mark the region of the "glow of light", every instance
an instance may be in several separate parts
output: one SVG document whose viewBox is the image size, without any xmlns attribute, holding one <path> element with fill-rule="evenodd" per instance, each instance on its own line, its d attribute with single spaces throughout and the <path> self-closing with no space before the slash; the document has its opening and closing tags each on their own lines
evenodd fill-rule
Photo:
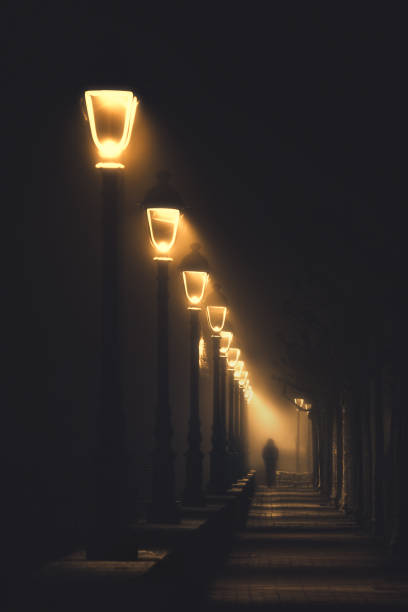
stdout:
<svg viewBox="0 0 408 612">
<path fill-rule="evenodd" d="M 304 399 L 302 398 L 295 398 L 295 400 L 294 401 L 297 406 L 302 407 L 303 407 L 304 403 Z"/>
<path fill-rule="evenodd" d="M 125 167 L 122 163 L 114 162 L 99 162 L 94 166 L 97 168 L 116 169 Z"/>
<path fill-rule="evenodd" d="M 246 379 L 248 376 L 248 371 L 242 371 L 239 381 L 239 385 L 242 389 L 244 387 Z"/>
<path fill-rule="evenodd" d="M 93 141 L 101 157 L 110 160 L 118 158 L 128 146 L 131 135 L 138 101 L 131 91 L 104 90 L 85 91 L 86 109 Z M 115 168 L 111 165 L 100 165 L 114 162 L 98 162 L 97 167 Z"/>
<path fill-rule="evenodd" d="M 151 241 L 153 245 L 159 253 L 165 254 L 169 252 L 175 243 L 180 217 L 180 212 L 178 209 L 168 208 L 147 208 L 147 214 Z"/>
<path fill-rule="evenodd" d="M 207 359 L 206 347 L 204 338 L 202 337 L 201 336 L 199 343 L 199 367 L 202 368 L 206 368 L 208 364 Z"/>
<path fill-rule="evenodd" d="M 241 376 L 243 369 L 244 365 L 244 361 L 237 361 L 235 368 L 234 375 L 234 379 L 239 380 Z"/>
<path fill-rule="evenodd" d="M 183 271 L 183 277 L 185 290 L 187 298 L 192 305 L 198 306 L 201 302 L 203 298 L 207 284 L 209 276 L 207 272 L 199 271 Z"/>
<path fill-rule="evenodd" d="M 304 408 L 307 412 L 311 412 L 310 411 L 312 407 L 312 404 L 310 403 L 305 403 L 303 407 L 304 407 Z"/>
<path fill-rule="evenodd" d="M 220 336 L 221 334 L 220 349 L 221 354 L 226 355 L 229 349 L 233 336 L 232 332 L 226 331 L 221 331 Z"/>
<path fill-rule="evenodd" d="M 222 330 L 224 326 L 227 312 L 227 308 L 224 306 L 207 306 L 207 312 L 208 322 L 212 331 L 218 335 Z"/>
<path fill-rule="evenodd" d="M 228 366 L 230 369 L 234 369 L 238 361 L 240 354 L 240 349 L 236 348 L 230 348 L 227 353 L 227 362 Z"/>
</svg>

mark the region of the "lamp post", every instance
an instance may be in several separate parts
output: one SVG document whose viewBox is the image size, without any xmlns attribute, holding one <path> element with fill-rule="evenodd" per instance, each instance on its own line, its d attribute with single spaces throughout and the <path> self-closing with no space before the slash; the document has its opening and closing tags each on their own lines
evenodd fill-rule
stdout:
<svg viewBox="0 0 408 612">
<path fill-rule="evenodd" d="M 190 405 L 189 416 L 188 449 L 186 455 L 186 482 L 183 499 L 184 505 L 189 506 L 203 506 L 205 502 L 202 483 L 202 468 L 203 454 L 201 450 L 201 427 L 199 409 L 199 355 L 200 333 L 200 317 L 201 309 L 200 305 L 204 295 L 208 280 L 208 262 L 199 252 L 200 244 L 191 244 L 192 252 L 182 259 L 180 266 L 182 272 L 186 296 L 189 304 L 188 308 L 190 315 Z"/>
<path fill-rule="evenodd" d="M 295 403 L 297 407 L 296 409 L 297 413 L 296 439 L 296 473 L 300 473 L 300 408 L 302 408 L 304 404 L 304 398 L 295 398 Z"/>
<path fill-rule="evenodd" d="M 158 289 L 157 294 L 157 321 L 158 325 L 157 348 L 157 377 L 158 395 L 156 407 L 155 448 L 153 455 L 152 500 L 149 516 L 150 522 L 179 522 L 180 514 L 175 497 L 174 455 L 171 445 L 172 432 L 171 417 L 171 409 L 169 399 L 169 358 L 168 339 L 169 331 L 168 308 L 168 281 L 169 265 L 172 260 L 170 253 L 176 239 L 182 205 L 181 197 L 169 184 L 170 175 L 166 172 L 160 172 L 158 176 L 158 184 L 148 192 L 143 203 L 146 209 L 151 242 L 156 252 L 154 259 L 157 266 Z"/>
<path fill-rule="evenodd" d="M 234 374 L 234 385 L 235 389 L 234 408 L 234 432 L 235 448 L 234 471 L 234 481 L 241 476 L 241 466 L 242 462 L 241 457 L 242 452 L 241 441 L 241 392 L 239 382 L 244 366 L 244 361 L 238 360 L 235 367 Z"/>
<path fill-rule="evenodd" d="M 235 367 L 239 359 L 240 353 L 240 348 L 229 348 L 227 355 L 227 378 L 228 400 L 228 420 L 227 443 L 229 470 L 229 478 L 228 478 L 230 485 L 235 479 L 235 466 L 237 447 L 236 449 L 235 424 L 234 420 L 236 417 L 235 412 L 236 408 L 235 407 L 236 401 L 235 394 L 234 375 Z"/>
<path fill-rule="evenodd" d="M 242 369 L 241 375 L 239 380 L 240 398 L 240 475 L 244 476 L 247 470 L 247 423 L 247 412 L 246 401 L 244 393 L 246 383 L 248 376 L 248 371 Z"/>
<path fill-rule="evenodd" d="M 304 408 L 306 412 L 307 433 L 306 438 L 306 451 L 307 471 L 311 473 L 311 413 L 312 403 L 305 403 Z"/>
<path fill-rule="evenodd" d="M 226 300 L 220 291 L 219 285 L 215 285 L 215 290 L 207 300 L 207 313 L 208 321 L 212 335 L 213 365 L 213 414 L 212 437 L 212 447 L 210 455 L 210 479 L 208 487 L 209 491 L 216 494 L 225 492 L 227 484 L 227 464 L 226 441 L 226 431 L 225 412 L 221 403 L 220 386 L 220 355 L 221 333 L 223 329 L 227 312 Z"/>
<path fill-rule="evenodd" d="M 127 482 L 127 454 L 125 448 L 125 418 L 123 413 L 120 363 L 121 359 L 120 340 L 120 279 L 119 268 L 120 240 L 119 236 L 120 226 L 119 196 L 124 165 L 119 159 L 129 143 L 138 102 L 131 91 L 101 90 L 85 91 L 85 115 L 89 123 L 91 136 L 96 148 L 99 159 L 96 166 L 101 174 L 102 192 L 102 262 L 101 368 L 97 424 L 95 468 L 96 481 L 94 522 L 90 541 L 87 547 L 87 556 L 91 559 L 117 559 L 121 557 L 119 540 L 125 520 L 124 509 L 124 498 Z"/>
</svg>

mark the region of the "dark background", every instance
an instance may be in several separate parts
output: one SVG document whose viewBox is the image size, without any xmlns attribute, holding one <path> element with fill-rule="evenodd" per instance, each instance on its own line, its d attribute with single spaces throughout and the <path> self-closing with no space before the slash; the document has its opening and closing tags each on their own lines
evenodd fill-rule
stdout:
<svg viewBox="0 0 408 612">
<path fill-rule="evenodd" d="M 124 325 L 124 384 L 134 487 L 142 497 L 149 494 L 151 444 L 154 397 L 154 271 L 140 202 L 159 169 L 166 167 L 189 208 L 185 217 L 196 232 L 231 305 L 234 329 L 249 363 L 254 385 L 266 393 L 278 393 L 274 378 L 285 377 L 305 386 L 324 383 L 328 370 L 347 369 L 348 347 L 364 344 L 367 329 L 402 325 L 405 294 L 406 39 L 403 3 L 341 2 L 276 2 L 252 5 L 193 3 L 187 5 L 120 3 L 22 3 L 5 8 L 1 29 L 4 42 L 2 82 L 4 279 L 4 301 L 11 306 L 5 318 L 6 382 L 3 405 L 2 448 L 5 455 L 7 503 L 22 544 L 60 524 L 80 527 L 86 503 L 88 458 L 92 448 L 98 383 L 100 247 L 99 187 L 88 130 L 81 113 L 80 98 L 86 88 L 131 88 L 140 99 L 127 167 L 123 215 Z M 180 489 L 187 413 L 183 383 L 187 366 L 187 322 L 180 280 L 175 271 L 172 280 L 173 395 Z M 174 258 L 183 256 L 191 234 L 187 232 Z"/>
</svg>

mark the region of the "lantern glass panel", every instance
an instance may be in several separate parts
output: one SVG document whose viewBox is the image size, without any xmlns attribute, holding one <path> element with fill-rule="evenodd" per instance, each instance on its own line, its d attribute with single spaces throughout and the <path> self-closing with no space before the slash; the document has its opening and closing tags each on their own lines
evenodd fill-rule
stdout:
<svg viewBox="0 0 408 612">
<path fill-rule="evenodd" d="M 163 255 L 167 255 L 175 243 L 180 217 L 180 212 L 178 209 L 168 208 L 147 208 L 147 214 L 151 241 L 156 250 Z"/>
<path fill-rule="evenodd" d="M 187 298 L 192 305 L 197 306 L 200 304 L 204 295 L 208 280 L 209 276 L 207 272 L 199 271 L 183 271 L 183 277 L 185 290 Z"/>
<path fill-rule="evenodd" d="M 219 334 L 222 330 L 224 326 L 227 310 L 226 306 L 207 306 L 207 315 L 209 324 L 211 329 L 214 333 Z"/>
</svg>

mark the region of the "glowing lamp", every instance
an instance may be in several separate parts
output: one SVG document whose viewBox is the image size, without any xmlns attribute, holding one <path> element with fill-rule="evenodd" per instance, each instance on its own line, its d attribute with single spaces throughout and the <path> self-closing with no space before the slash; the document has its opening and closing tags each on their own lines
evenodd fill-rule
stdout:
<svg viewBox="0 0 408 612">
<path fill-rule="evenodd" d="M 223 328 L 224 327 L 227 310 L 226 306 L 207 306 L 207 314 L 209 325 L 214 334 L 219 335 Z"/>
<path fill-rule="evenodd" d="M 234 379 L 239 380 L 241 376 L 243 369 L 244 365 L 244 361 L 237 361 L 235 368 L 234 375 Z"/>
<path fill-rule="evenodd" d="M 208 261 L 200 254 L 200 244 L 195 243 L 191 245 L 191 253 L 184 257 L 179 266 L 182 272 L 186 296 L 189 302 L 191 308 L 199 308 L 205 292 L 209 277 L 208 270 Z"/>
<path fill-rule="evenodd" d="M 229 331 L 221 331 L 220 333 L 221 337 L 220 346 L 220 353 L 225 356 L 226 356 L 233 338 L 233 333 Z"/>
<path fill-rule="evenodd" d="M 294 400 L 295 404 L 299 407 L 303 407 L 304 403 L 304 399 L 302 398 L 295 398 Z"/>
<path fill-rule="evenodd" d="M 131 91 L 106 90 L 85 91 L 86 110 L 92 138 L 100 157 L 104 160 L 97 163 L 95 167 L 104 168 L 121 168 L 125 166 L 117 160 L 129 144 L 138 101 Z"/>
<path fill-rule="evenodd" d="M 220 336 L 220 333 L 223 329 L 225 323 L 227 312 L 227 301 L 224 295 L 221 293 L 219 284 L 214 284 L 214 290 L 208 297 L 206 301 L 207 305 L 207 315 L 209 326 L 214 336 Z"/>
<path fill-rule="evenodd" d="M 239 386 L 242 388 L 244 388 L 245 382 L 248 376 L 248 371 L 242 371 L 239 380 Z"/>
<path fill-rule="evenodd" d="M 148 208 L 147 212 L 150 234 L 150 238 L 153 245 L 160 255 L 164 256 L 168 255 L 175 242 L 180 218 L 180 210 L 168 208 Z"/>
<path fill-rule="evenodd" d="M 312 404 L 310 403 L 304 403 L 304 405 L 303 406 L 306 411 L 306 412 L 310 412 L 311 408 L 312 408 Z"/>
<path fill-rule="evenodd" d="M 227 362 L 228 368 L 233 369 L 234 369 L 238 361 L 240 354 L 240 349 L 236 348 L 230 348 L 227 353 Z"/>
</svg>

